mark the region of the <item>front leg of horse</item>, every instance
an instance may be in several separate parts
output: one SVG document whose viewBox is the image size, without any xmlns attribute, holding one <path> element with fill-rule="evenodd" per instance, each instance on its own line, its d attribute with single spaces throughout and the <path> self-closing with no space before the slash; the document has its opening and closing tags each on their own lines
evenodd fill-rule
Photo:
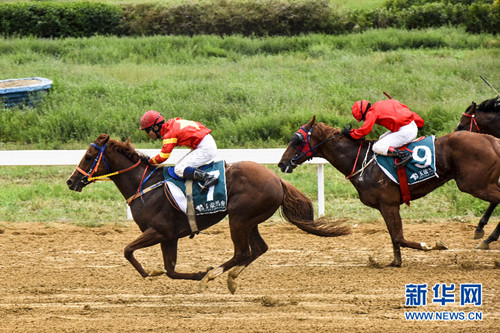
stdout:
<svg viewBox="0 0 500 333">
<path fill-rule="evenodd" d="M 162 241 L 163 236 L 154 229 L 152 228 L 148 228 L 134 241 L 127 246 L 124 250 L 124 255 L 125 257 L 139 273 L 143 278 L 150 276 L 150 275 L 136 259 L 133 254 L 136 250 L 147 247 L 155 245 Z"/>
<path fill-rule="evenodd" d="M 164 240 L 161 245 L 163 256 L 165 269 L 160 267 L 154 272 L 158 272 L 158 275 L 165 274 L 170 278 L 173 279 L 200 280 L 204 277 L 211 268 L 209 268 L 205 271 L 192 273 L 180 273 L 175 271 L 175 269 L 177 258 L 178 239 L 173 239 L 168 242 Z"/>
</svg>

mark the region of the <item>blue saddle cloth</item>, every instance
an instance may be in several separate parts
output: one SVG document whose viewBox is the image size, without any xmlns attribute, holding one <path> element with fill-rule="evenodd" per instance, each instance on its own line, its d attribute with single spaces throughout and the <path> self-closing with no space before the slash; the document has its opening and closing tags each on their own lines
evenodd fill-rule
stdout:
<svg viewBox="0 0 500 333">
<path fill-rule="evenodd" d="M 204 171 L 217 176 L 219 181 L 216 185 L 209 188 L 208 191 L 202 194 L 199 181 L 193 181 L 193 202 L 195 210 L 195 215 L 211 214 L 227 210 L 227 194 L 225 178 L 225 165 L 224 161 L 217 161 L 199 168 Z M 180 210 L 186 212 L 186 184 L 185 179 L 178 177 L 174 172 L 174 167 L 163 168 L 164 177 L 171 196 L 176 202 Z"/>
<path fill-rule="evenodd" d="M 426 180 L 433 177 L 438 177 L 436 173 L 435 166 L 434 136 L 430 136 L 422 140 L 414 141 L 407 145 L 405 150 L 413 153 L 413 160 L 406 165 L 406 169 L 408 184 L 415 184 Z M 396 183 L 399 184 L 394 158 L 377 154 L 376 159 L 379 166 L 390 179 Z"/>
</svg>

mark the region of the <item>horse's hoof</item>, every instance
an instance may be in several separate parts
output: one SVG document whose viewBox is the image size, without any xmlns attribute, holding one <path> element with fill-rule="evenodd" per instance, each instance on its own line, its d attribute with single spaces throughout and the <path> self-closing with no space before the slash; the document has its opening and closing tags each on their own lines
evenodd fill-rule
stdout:
<svg viewBox="0 0 500 333">
<path fill-rule="evenodd" d="M 481 231 L 475 230 L 474 235 L 474 239 L 479 239 L 483 237 L 484 237 L 485 232 L 483 231 L 485 230 L 479 230 Z"/>
<path fill-rule="evenodd" d="M 436 241 L 435 248 L 434 246 L 433 250 L 447 250 L 448 248 L 446 244 L 444 242 L 440 241 Z"/>
<path fill-rule="evenodd" d="M 208 289 L 208 285 L 207 282 L 202 280 L 200 283 L 198 291 L 198 293 L 202 293 L 206 290 Z"/>
<path fill-rule="evenodd" d="M 231 294 L 235 294 L 235 292 L 237 288 L 237 284 L 233 278 L 229 277 L 228 276 L 227 285 L 228 283 L 228 288 L 231 293 Z"/>
<path fill-rule="evenodd" d="M 201 279 L 199 291 L 200 293 L 207 289 L 208 289 L 208 282 L 212 281 L 213 280 L 218 276 L 224 272 L 224 270 L 222 267 L 218 267 L 218 268 L 208 271 L 204 277 Z"/>
<path fill-rule="evenodd" d="M 485 250 L 489 250 L 489 244 L 484 241 L 483 241 L 477 245 L 476 248 L 477 249 Z"/>
<path fill-rule="evenodd" d="M 151 270 L 148 274 L 149 277 L 154 277 L 162 275 L 167 273 L 165 269 L 159 266 L 155 269 Z"/>
<path fill-rule="evenodd" d="M 398 261 L 394 260 L 388 265 L 386 266 L 389 267 L 394 267 L 401 268 L 402 265 L 401 261 Z"/>
</svg>

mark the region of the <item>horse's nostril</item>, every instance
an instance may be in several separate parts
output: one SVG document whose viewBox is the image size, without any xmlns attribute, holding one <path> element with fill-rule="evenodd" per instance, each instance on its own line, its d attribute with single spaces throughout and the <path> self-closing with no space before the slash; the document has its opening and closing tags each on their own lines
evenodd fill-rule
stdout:
<svg viewBox="0 0 500 333">
<path fill-rule="evenodd" d="M 71 179 L 68 179 L 66 182 L 67 186 L 71 186 L 73 183 Z"/>
</svg>

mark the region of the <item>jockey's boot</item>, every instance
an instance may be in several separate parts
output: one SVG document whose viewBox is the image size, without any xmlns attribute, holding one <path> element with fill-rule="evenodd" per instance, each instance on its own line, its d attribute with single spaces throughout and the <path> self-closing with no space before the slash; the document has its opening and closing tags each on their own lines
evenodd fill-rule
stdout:
<svg viewBox="0 0 500 333">
<path fill-rule="evenodd" d="M 204 183 L 200 184 L 201 189 L 201 193 L 205 193 L 208 189 L 210 187 L 217 184 L 218 183 L 218 179 L 217 177 L 199 169 L 195 169 L 194 172 L 194 180 L 197 180 Z"/>
<path fill-rule="evenodd" d="M 392 155 L 400 160 L 396 164 L 397 167 L 402 167 L 409 163 L 412 159 L 412 154 L 406 151 L 397 149 L 395 149 L 392 151 Z"/>
</svg>

